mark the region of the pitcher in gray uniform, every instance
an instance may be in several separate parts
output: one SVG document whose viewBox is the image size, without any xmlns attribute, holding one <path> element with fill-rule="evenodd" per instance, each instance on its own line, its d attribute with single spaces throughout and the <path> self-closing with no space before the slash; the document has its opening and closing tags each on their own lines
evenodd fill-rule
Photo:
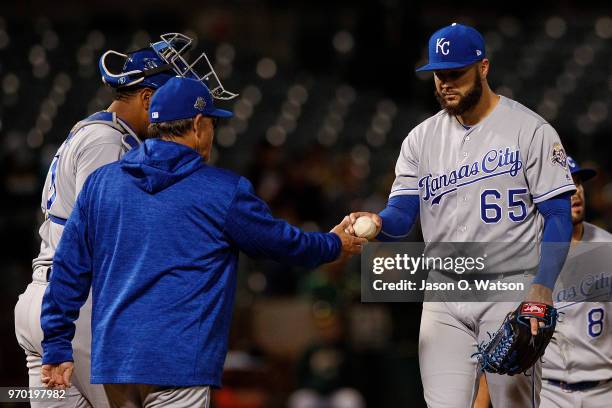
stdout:
<svg viewBox="0 0 612 408">
<path fill-rule="evenodd" d="M 103 82 L 116 90 L 115 100 L 106 111 L 98 112 L 79 122 L 73 127 L 64 143 L 59 148 L 50 166 L 42 194 L 41 209 L 45 218 L 39 230 L 41 242 L 39 255 L 33 260 L 33 280 L 21 295 L 15 308 L 15 329 L 18 342 L 25 351 L 30 387 L 40 387 L 45 368 L 41 363 L 43 334 L 40 323 L 41 302 L 48 284 L 53 257 L 63 232 L 63 227 L 73 208 L 76 199 L 87 177 L 99 167 L 118 160 L 128 150 L 139 145 L 147 130 L 149 101 L 154 91 L 178 73 L 196 75 L 191 73 L 179 72 L 174 62 L 162 57 L 172 45 L 163 39 L 144 49 L 125 54 L 108 50 L 100 59 L 100 68 Z M 106 407 L 108 403 L 102 386 L 90 384 L 91 310 L 91 299 L 87 300 L 80 312 L 80 316 L 76 323 L 76 333 L 73 342 L 74 360 L 73 386 L 67 390 L 66 399 L 55 403 L 31 401 L 32 406 L 85 407 Z M 110 56 L 121 57 L 125 61 L 121 73 L 112 73 L 106 65 Z"/>
<path fill-rule="evenodd" d="M 493 92 L 486 81 L 490 66 L 482 36 L 474 28 L 453 23 L 435 32 L 429 40 L 429 63 L 417 71 L 434 71 L 435 95 L 443 109 L 414 128 L 403 141 L 396 167 L 396 179 L 392 186 L 388 206 L 379 214 L 361 212 L 350 214 L 351 221 L 363 215 L 370 216 L 379 228 L 378 241 L 393 241 L 406 236 L 419 213 L 425 242 L 508 242 L 505 261 L 517 260 L 537 271 L 535 278 L 526 282 L 529 290 L 524 300 L 552 305 L 552 289 L 567 254 L 571 233 L 570 197 L 575 188 L 570 174 L 564 149 L 554 128 L 541 117 L 517 102 Z M 486 332 L 495 332 L 508 312 L 517 308 L 518 302 L 496 303 L 427 302 L 423 304 L 419 345 L 419 360 L 425 399 L 429 407 L 471 408 L 476 395 L 481 373 L 473 354 L 478 343 L 489 338 Z M 532 376 L 487 374 L 492 403 L 497 408 L 539 406 L 541 367 L 537 362 Z M 541 262 L 538 251 L 528 249 L 541 242 L 555 242 L 563 244 L 555 247 L 541 246 Z M 532 335 L 538 332 L 538 323 L 531 319 Z"/>
<path fill-rule="evenodd" d="M 573 408 L 578 407 L 603 408 L 612 406 L 612 336 L 610 332 L 612 308 L 609 302 L 561 302 L 554 305 L 563 313 L 557 325 L 555 334 L 545 353 L 542 368 L 542 408 Z M 603 229 L 584 221 L 585 217 L 585 197 L 583 183 L 596 175 L 594 170 L 580 167 L 572 158 L 568 157 L 568 162 L 577 190 L 572 197 L 572 218 L 573 226 L 572 243 L 606 242 L 612 244 L 612 235 Z M 574 256 L 571 248 L 568 257 Z M 612 254 L 609 262 L 612 264 Z"/>
</svg>

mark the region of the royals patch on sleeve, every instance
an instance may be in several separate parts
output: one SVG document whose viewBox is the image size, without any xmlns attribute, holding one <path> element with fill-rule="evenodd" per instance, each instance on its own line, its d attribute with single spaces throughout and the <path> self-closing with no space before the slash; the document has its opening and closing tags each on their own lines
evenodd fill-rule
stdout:
<svg viewBox="0 0 612 408">
<path fill-rule="evenodd" d="M 561 143 L 554 143 L 552 149 L 551 156 L 551 160 L 552 164 L 557 164 L 564 168 L 568 167 L 567 166 L 567 156 Z"/>
</svg>

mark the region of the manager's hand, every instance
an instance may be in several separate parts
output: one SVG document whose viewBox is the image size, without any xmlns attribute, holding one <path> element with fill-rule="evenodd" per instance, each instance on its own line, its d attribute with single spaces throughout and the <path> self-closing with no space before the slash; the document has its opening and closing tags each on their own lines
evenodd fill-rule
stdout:
<svg viewBox="0 0 612 408">
<path fill-rule="evenodd" d="M 42 365 L 41 376 L 41 380 L 44 387 L 59 389 L 66 389 L 71 387 L 71 378 L 74 367 L 73 362 L 64 362 L 60 364 L 46 364 Z"/>
<path fill-rule="evenodd" d="M 379 234 L 382 228 L 382 218 L 378 214 L 369 212 L 354 212 L 349 215 L 349 219 L 350 223 L 347 230 L 350 234 L 355 235 L 354 225 L 357 219 L 364 216 L 371 218 L 374 223 L 376 227 L 376 231 L 373 235 L 375 238 Z"/>
<path fill-rule="evenodd" d="M 341 253 L 337 260 L 346 259 L 352 255 L 361 253 L 362 249 L 362 245 L 369 241 L 364 238 L 358 238 L 345 231 L 350 227 L 350 220 L 348 216 L 345 216 L 341 223 L 335 226 L 330 232 L 336 234 L 341 240 L 342 244 L 342 248 Z"/>
</svg>

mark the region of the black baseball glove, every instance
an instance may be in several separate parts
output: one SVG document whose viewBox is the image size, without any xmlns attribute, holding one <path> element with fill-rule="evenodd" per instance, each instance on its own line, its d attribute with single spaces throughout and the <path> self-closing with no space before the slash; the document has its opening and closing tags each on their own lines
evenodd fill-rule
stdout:
<svg viewBox="0 0 612 408">
<path fill-rule="evenodd" d="M 522 302 L 516 310 L 508 314 L 499 329 L 493 334 L 488 342 L 484 341 L 477 346 L 478 352 L 474 353 L 477 357 L 481 370 L 492 373 L 512 375 L 523 373 L 533 366 L 537 360 L 542 356 L 554 333 L 558 314 L 555 308 L 544 303 Z M 537 336 L 533 336 L 531 332 L 530 318 L 536 318 L 544 325 L 539 327 Z"/>
</svg>

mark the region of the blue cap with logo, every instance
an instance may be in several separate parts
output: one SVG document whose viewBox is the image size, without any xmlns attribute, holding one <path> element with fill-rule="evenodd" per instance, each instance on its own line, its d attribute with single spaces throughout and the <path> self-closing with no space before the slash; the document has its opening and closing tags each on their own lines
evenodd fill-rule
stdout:
<svg viewBox="0 0 612 408">
<path fill-rule="evenodd" d="M 232 112 L 226 110 L 215 108 L 212 96 L 208 88 L 201 82 L 192 78 L 174 77 L 155 92 L 151 100 L 151 104 L 149 109 L 150 115 L 150 123 L 156 123 L 193 118 L 199 114 L 206 116 L 226 118 L 233 116 Z"/>
<path fill-rule="evenodd" d="M 429 60 L 427 64 L 416 69 L 416 71 L 427 71 L 462 68 L 484 59 L 486 55 L 484 39 L 480 33 L 472 27 L 456 23 L 436 31 L 430 38 L 429 43 Z"/>
<path fill-rule="evenodd" d="M 588 180 L 596 176 L 597 172 L 593 169 L 587 168 L 581 168 L 578 164 L 572 157 L 568 156 L 567 161 L 572 176 L 576 176 L 583 182 Z"/>
<path fill-rule="evenodd" d="M 154 89 L 159 88 L 175 75 L 172 67 L 159 57 L 152 47 L 150 47 L 124 54 L 111 50 L 104 53 L 99 60 L 99 67 L 102 77 L 103 82 L 112 87 L 117 89 L 132 86 L 148 87 Z M 110 54 L 126 59 L 121 72 L 115 74 L 110 71 L 105 62 Z"/>
</svg>

